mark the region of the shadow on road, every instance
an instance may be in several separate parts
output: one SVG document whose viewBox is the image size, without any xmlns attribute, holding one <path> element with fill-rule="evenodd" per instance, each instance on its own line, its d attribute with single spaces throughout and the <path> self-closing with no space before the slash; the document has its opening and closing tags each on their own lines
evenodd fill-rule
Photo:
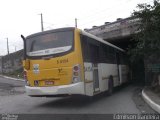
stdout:
<svg viewBox="0 0 160 120">
<path fill-rule="evenodd" d="M 6 96 L 13 95 L 24 94 L 25 93 L 24 88 L 25 87 L 17 85 L 13 85 L 6 83 L 0 83 L 0 96 Z"/>
<path fill-rule="evenodd" d="M 84 107 L 89 106 L 92 104 L 96 104 L 97 102 L 105 100 L 111 98 L 109 97 L 113 97 L 107 94 L 109 93 L 105 92 L 103 93 L 102 93 L 98 95 L 91 97 L 83 96 L 79 95 L 75 96 L 63 97 L 55 99 L 52 101 L 51 101 L 38 105 L 38 107 L 42 107 L 55 108 L 67 108 L 65 107 L 69 108 L 67 107 L 74 108 L 80 108 Z M 125 85 L 124 85 L 120 87 L 115 88 L 113 95 L 118 93 L 123 89 L 124 89 L 129 86 L 127 85 L 129 84 Z"/>
<path fill-rule="evenodd" d="M 91 104 L 97 103 L 96 102 L 101 100 L 105 98 L 105 95 L 103 94 L 102 94 L 92 97 L 80 96 L 82 95 L 76 96 L 72 96 L 59 98 L 55 100 L 48 102 L 45 103 L 40 105 L 40 107 L 51 107 L 52 109 L 52 107 L 56 108 L 54 107 L 61 108 L 70 107 L 70 108 L 85 107 Z M 106 97 L 109 97 L 107 94 Z"/>
</svg>

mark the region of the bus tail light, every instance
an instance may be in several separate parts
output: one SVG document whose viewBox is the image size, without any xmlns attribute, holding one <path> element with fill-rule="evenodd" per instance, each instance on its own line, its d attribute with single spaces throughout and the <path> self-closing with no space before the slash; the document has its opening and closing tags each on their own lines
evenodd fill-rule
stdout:
<svg viewBox="0 0 160 120">
<path fill-rule="evenodd" d="M 27 72 L 25 70 L 23 73 L 24 79 L 26 83 L 27 87 L 28 86 L 30 85 L 27 77 Z"/>
<path fill-rule="evenodd" d="M 73 77 L 73 83 L 76 83 L 80 81 L 78 77 Z"/>
<path fill-rule="evenodd" d="M 73 67 L 73 69 L 76 73 L 79 69 L 79 66 L 77 65 Z"/>
<path fill-rule="evenodd" d="M 73 76 L 72 83 L 76 83 L 81 81 L 80 76 L 80 65 L 78 64 L 79 65 L 75 65 L 73 68 Z"/>
<path fill-rule="evenodd" d="M 78 72 L 74 72 L 73 74 L 74 76 L 78 76 L 79 75 Z"/>
</svg>

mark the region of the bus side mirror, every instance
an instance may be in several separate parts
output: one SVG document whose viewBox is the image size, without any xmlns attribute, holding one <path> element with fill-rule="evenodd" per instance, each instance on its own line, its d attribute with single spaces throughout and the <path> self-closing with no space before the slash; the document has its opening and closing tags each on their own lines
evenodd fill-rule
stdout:
<svg viewBox="0 0 160 120">
<path fill-rule="evenodd" d="M 23 39 L 24 47 L 24 60 L 26 60 L 26 40 L 24 36 L 22 34 L 21 37 Z"/>
</svg>

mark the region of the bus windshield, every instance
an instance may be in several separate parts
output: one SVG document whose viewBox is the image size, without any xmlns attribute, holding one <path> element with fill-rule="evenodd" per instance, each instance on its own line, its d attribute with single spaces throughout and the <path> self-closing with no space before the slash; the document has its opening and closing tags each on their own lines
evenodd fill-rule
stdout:
<svg viewBox="0 0 160 120">
<path fill-rule="evenodd" d="M 26 41 L 26 51 L 28 56 L 40 56 L 56 54 L 61 53 L 68 51 L 72 48 L 73 42 L 73 31 L 62 31 L 60 32 L 55 32 L 42 34 L 32 37 L 27 38 Z"/>
</svg>

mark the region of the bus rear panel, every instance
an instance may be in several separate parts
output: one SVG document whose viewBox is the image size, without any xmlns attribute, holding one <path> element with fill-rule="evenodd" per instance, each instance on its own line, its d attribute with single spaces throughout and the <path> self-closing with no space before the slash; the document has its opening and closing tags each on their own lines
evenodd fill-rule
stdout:
<svg viewBox="0 0 160 120">
<path fill-rule="evenodd" d="M 48 96 L 79 94 L 85 94 L 84 91 L 84 84 L 83 65 L 82 58 L 81 49 L 79 45 L 80 41 L 79 42 L 80 39 L 77 31 L 72 28 L 67 28 L 69 29 L 61 29 L 50 31 L 44 32 L 37 34 L 32 35 L 26 38 L 26 60 L 24 60 L 24 66 L 26 82 L 26 91 L 29 96 Z"/>
</svg>

